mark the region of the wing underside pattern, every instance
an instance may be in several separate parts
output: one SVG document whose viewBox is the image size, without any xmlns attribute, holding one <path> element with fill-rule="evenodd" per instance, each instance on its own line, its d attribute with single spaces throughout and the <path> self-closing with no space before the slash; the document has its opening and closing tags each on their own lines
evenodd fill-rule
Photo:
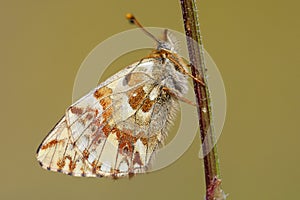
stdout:
<svg viewBox="0 0 300 200">
<path fill-rule="evenodd" d="M 53 171 L 56 171 L 75 176 L 101 177 L 103 176 L 116 178 L 146 172 L 157 149 L 163 142 L 167 132 L 166 129 L 175 102 L 149 74 L 149 65 L 156 64 L 152 61 L 146 60 L 136 65 L 130 66 L 115 75 L 101 84 L 95 89 L 67 109 L 66 114 L 50 132 L 39 148 L 37 154 L 37 158 L 43 168 Z"/>
</svg>

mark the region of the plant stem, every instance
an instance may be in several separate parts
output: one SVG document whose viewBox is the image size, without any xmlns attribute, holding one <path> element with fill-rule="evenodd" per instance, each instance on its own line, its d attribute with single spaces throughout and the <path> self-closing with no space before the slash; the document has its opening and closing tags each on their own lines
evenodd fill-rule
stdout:
<svg viewBox="0 0 300 200">
<path fill-rule="evenodd" d="M 192 74 L 199 79 L 204 81 L 205 86 L 200 85 L 199 83 L 194 80 L 194 88 L 196 99 L 199 121 L 200 132 L 202 144 L 202 149 L 204 157 L 205 183 L 206 181 L 206 200 L 212 200 L 217 199 L 219 200 L 227 198 L 221 188 L 221 183 L 219 166 L 219 162 L 217 154 L 217 150 L 216 146 L 217 145 L 213 146 L 214 142 L 214 130 L 212 114 L 210 95 L 208 87 L 205 73 L 206 69 L 204 58 L 204 50 L 200 30 L 197 13 L 196 0 L 180 0 L 186 36 L 187 36 L 187 42 L 191 67 Z M 206 139 L 207 142 L 204 142 L 205 137 Z"/>
</svg>

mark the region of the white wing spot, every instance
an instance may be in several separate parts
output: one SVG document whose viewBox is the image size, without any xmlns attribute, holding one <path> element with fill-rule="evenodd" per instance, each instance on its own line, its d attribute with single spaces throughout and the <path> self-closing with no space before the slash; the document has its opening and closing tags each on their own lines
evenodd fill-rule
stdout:
<svg viewBox="0 0 300 200">
<path fill-rule="evenodd" d="M 119 168 L 120 172 L 128 172 L 129 166 L 128 168 L 128 164 L 125 162 L 123 162 L 121 163 Z"/>
<path fill-rule="evenodd" d="M 108 172 L 108 174 L 111 170 L 111 164 L 109 162 L 105 162 L 101 165 L 101 169 L 100 170 L 104 172 Z"/>
</svg>

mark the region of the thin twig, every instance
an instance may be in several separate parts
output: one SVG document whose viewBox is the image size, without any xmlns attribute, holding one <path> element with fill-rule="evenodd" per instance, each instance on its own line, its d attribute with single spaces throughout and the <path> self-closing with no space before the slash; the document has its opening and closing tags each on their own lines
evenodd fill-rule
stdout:
<svg viewBox="0 0 300 200">
<path fill-rule="evenodd" d="M 205 82 L 205 86 L 202 86 L 194 80 L 194 89 L 196 97 L 196 100 L 198 111 L 200 132 L 202 144 L 202 148 L 204 157 L 204 168 L 205 172 L 206 192 L 206 200 L 221 200 L 226 199 L 226 196 L 221 188 L 221 183 L 219 165 L 219 161 L 217 155 L 217 151 L 216 146 L 213 146 L 214 142 L 214 130 L 211 106 L 210 95 L 205 74 L 206 70 L 204 59 L 204 51 L 200 31 L 195 0 L 180 0 L 187 39 L 188 48 L 191 65 L 191 69 L 193 76 L 197 77 Z M 207 142 L 204 142 L 205 137 L 206 139 Z M 211 150 L 208 154 L 208 152 L 211 148 Z"/>
</svg>

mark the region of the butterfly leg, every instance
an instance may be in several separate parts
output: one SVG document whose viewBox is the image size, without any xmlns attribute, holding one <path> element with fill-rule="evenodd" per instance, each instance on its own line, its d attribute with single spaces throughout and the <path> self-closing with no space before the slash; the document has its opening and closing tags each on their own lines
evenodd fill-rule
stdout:
<svg viewBox="0 0 300 200">
<path fill-rule="evenodd" d="M 173 53 L 168 52 L 170 51 L 165 51 L 164 49 L 164 53 L 167 58 L 172 62 L 174 63 L 174 64 L 182 73 L 187 75 L 197 82 L 203 86 L 205 86 L 205 84 L 203 80 L 201 80 L 198 78 L 194 76 L 189 72 L 185 70 L 184 66 L 190 66 L 184 62 L 180 57 Z"/>
<path fill-rule="evenodd" d="M 170 95 L 181 101 L 193 106 L 196 106 L 196 104 L 190 100 L 181 96 L 177 95 L 172 89 L 165 87 L 163 87 L 162 90 L 163 90 Z"/>
</svg>

